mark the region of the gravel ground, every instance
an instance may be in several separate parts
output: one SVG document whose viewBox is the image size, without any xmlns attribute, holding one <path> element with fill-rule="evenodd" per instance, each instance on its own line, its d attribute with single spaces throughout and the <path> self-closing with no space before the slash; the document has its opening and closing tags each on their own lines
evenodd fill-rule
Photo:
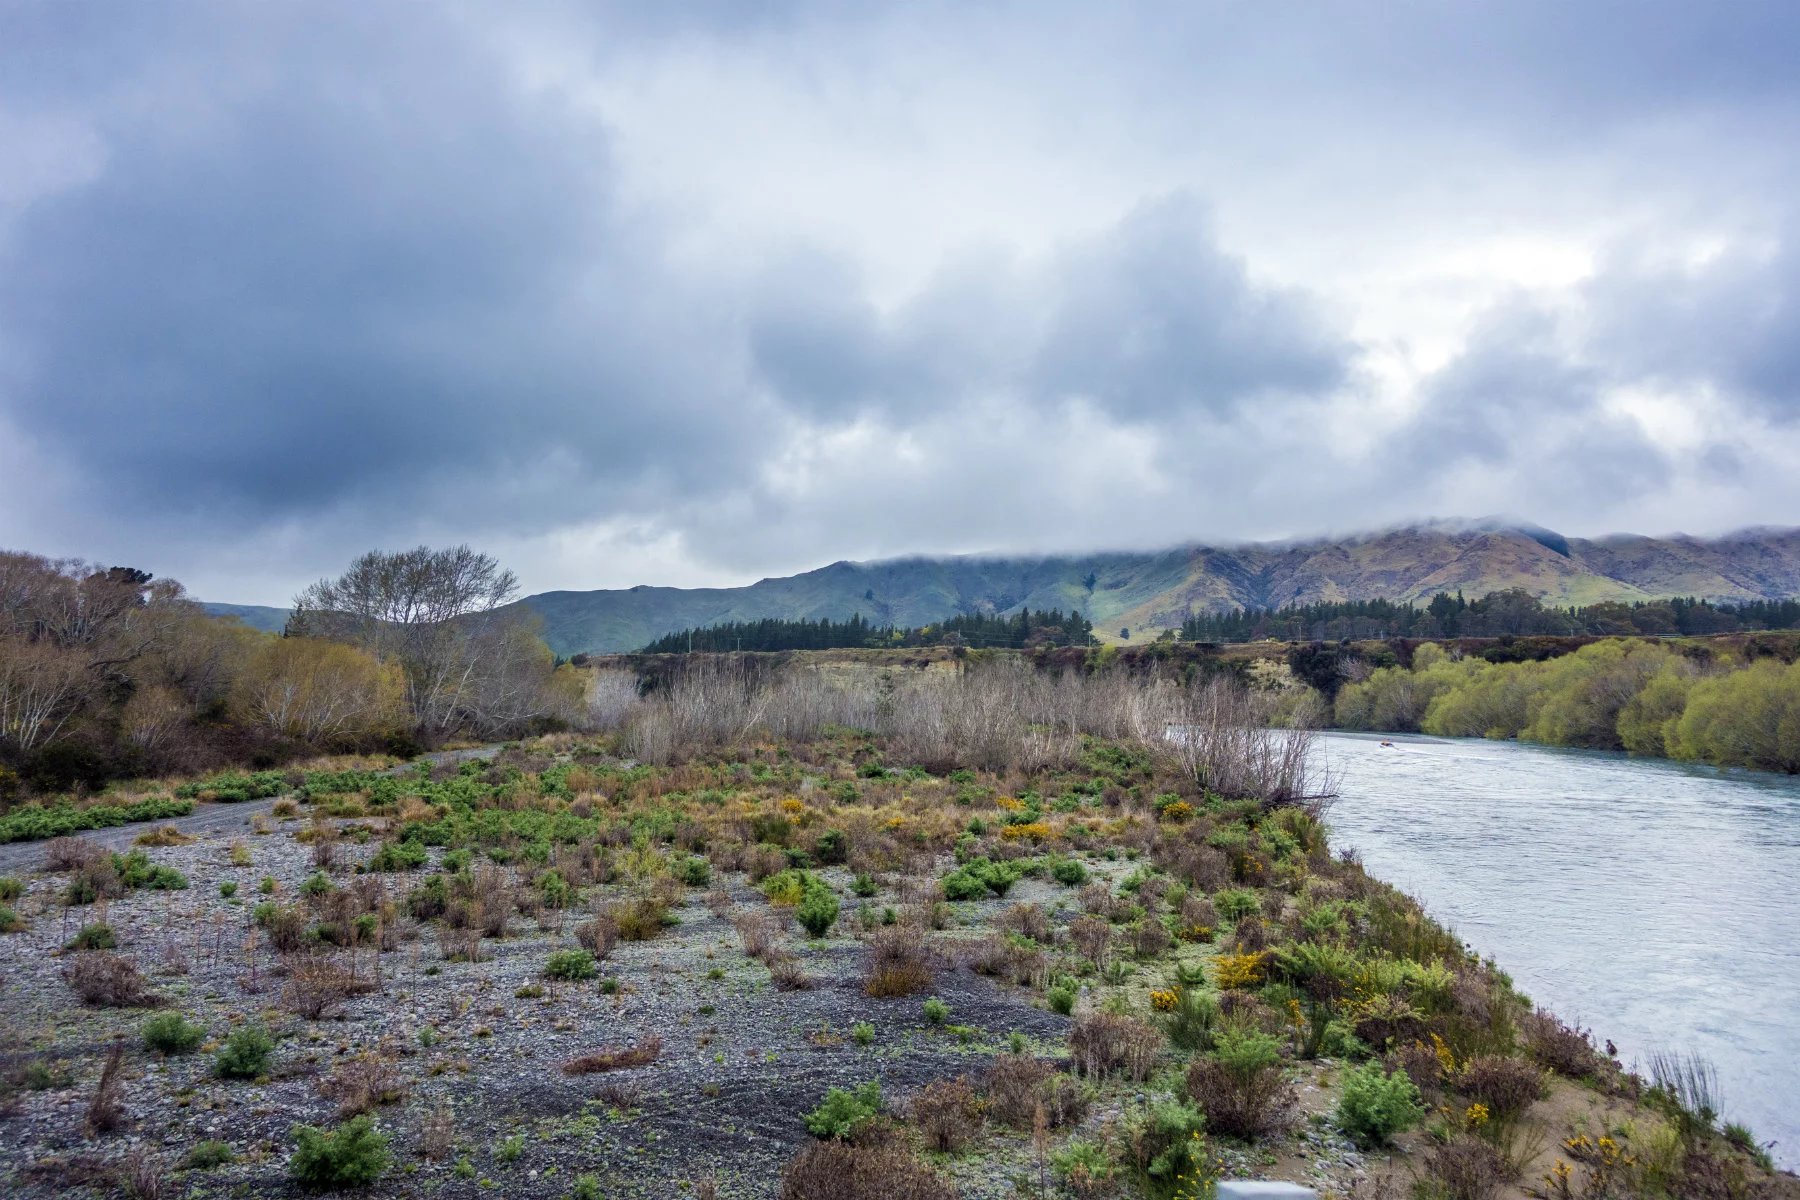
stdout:
<svg viewBox="0 0 1800 1200">
<path fill-rule="evenodd" d="M 831 1088 L 879 1078 L 891 1100 L 930 1080 L 976 1069 L 1017 1030 L 1047 1053 L 1059 1052 L 1068 1020 L 1030 1004 L 1029 995 L 956 968 L 941 973 L 933 992 L 950 1006 L 953 1033 L 925 1021 L 919 999 L 872 1000 L 859 989 L 866 950 L 852 935 L 812 943 L 787 935 L 816 985 L 808 991 L 776 992 L 763 966 L 743 957 L 734 931 L 690 891 L 677 927 L 651 942 L 620 944 L 596 981 L 570 985 L 540 978 L 545 957 L 573 940 L 524 920 L 479 963 L 443 961 L 431 930 L 411 930 L 399 949 L 381 955 L 382 991 L 349 1000 L 335 1019 L 305 1021 L 274 1008 L 280 988 L 274 955 L 243 945 L 259 879 L 271 875 L 289 896 L 312 871 L 311 849 L 290 837 L 302 824 L 289 819 L 258 835 L 239 822 L 198 825 L 199 841 L 148 853 L 189 877 L 186 891 L 132 893 L 104 907 L 67 909 L 57 901 L 67 874 L 35 875 L 18 907 L 31 926 L 0 940 L 0 1051 L 12 1067 L 40 1059 L 66 1075 L 66 1085 L 30 1092 L 0 1129 L 0 1179 L 13 1175 L 9 1196 L 64 1196 L 84 1165 L 146 1149 L 171 1168 L 199 1140 L 224 1139 L 241 1155 L 235 1165 L 173 1174 L 171 1195 L 286 1195 L 292 1124 L 332 1124 L 336 1108 L 315 1086 L 337 1059 L 380 1047 L 398 1056 L 410 1095 L 377 1113 L 397 1162 L 373 1195 L 562 1196 L 576 1173 L 597 1172 L 608 1197 L 689 1196 L 691 1180 L 715 1175 L 723 1197 L 772 1196 L 780 1166 L 807 1137 L 800 1119 Z M 144 1010 L 82 1008 L 61 976 L 62 948 L 84 922 L 103 917 L 172 1008 L 207 1026 L 210 1041 L 199 1053 L 163 1059 L 137 1041 Z M 258 1083 L 216 1081 L 206 1049 L 244 1019 L 260 1015 L 280 1039 L 270 1080 Z M 107 1046 L 114 1037 L 128 1040 L 127 1124 L 112 1136 L 89 1138 L 82 1121 Z M 571 1078 L 558 1069 L 566 1059 L 653 1033 L 664 1038 L 659 1061 L 634 1070 Z M 440 1106 L 452 1111 L 457 1147 L 449 1159 L 430 1163 L 419 1154 L 421 1125 Z M 960 1183 L 969 1200 L 1014 1195 L 1012 1181 L 989 1160 Z M 252 866 L 231 867 L 227 850 L 234 839 L 251 847 Z M 740 906 L 764 906 L 740 877 L 729 884 Z M 495 1153 L 514 1134 L 523 1138 L 523 1152 L 508 1164 Z M 859 1020 L 875 1026 L 873 1043 L 859 1047 L 849 1033 Z M 345 844 L 338 875 L 374 848 Z M 219 883 L 236 882 L 237 898 L 221 899 Z M 401 891 L 421 874 L 388 876 Z M 825 872 L 848 895 L 848 876 Z"/>
</svg>

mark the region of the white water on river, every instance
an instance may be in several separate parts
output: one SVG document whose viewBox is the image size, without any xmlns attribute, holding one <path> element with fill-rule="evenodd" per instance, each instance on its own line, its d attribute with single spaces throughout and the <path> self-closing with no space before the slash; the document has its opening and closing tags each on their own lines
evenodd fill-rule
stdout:
<svg viewBox="0 0 1800 1200">
<path fill-rule="evenodd" d="M 1329 815 L 1335 849 L 1355 848 L 1372 874 L 1409 892 L 1481 954 L 1491 955 L 1531 999 L 1615 1042 L 1626 1066 L 1643 1066 L 1653 1051 L 1699 1052 L 1717 1067 L 1726 1119 L 1746 1123 L 1789 1169 L 1800 1164 L 1800 779 L 1494 741 L 1390 735 L 1391 749 L 1377 736 L 1333 735 L 1320 740 L 1342 797 Z"/>
</svg>

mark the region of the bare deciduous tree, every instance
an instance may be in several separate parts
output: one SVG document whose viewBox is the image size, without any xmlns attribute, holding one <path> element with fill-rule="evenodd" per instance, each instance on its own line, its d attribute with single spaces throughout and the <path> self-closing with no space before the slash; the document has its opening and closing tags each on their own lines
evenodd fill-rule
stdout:
<svg viewBox="0 0 1800 1200">
<path fill-rule="evenodd" d="M 465 724 L 491 730 L 514 725 L 544 712 L 550 698 L 546 690 L 553 662 L 523 615 L 505 607 L 517 593 L 516 578 L 493 558 L 464 546 L 438 550 L 425 547 L 394 553 L 373 551 L 360 557 L 343 576 L 311 585 L 296 598 L 288 632 L 350 642 L 372 653 L 383 663 L 397 663 L 404 673 L 407 704 L 420 734 L 437 738 Z"/>
</svg>

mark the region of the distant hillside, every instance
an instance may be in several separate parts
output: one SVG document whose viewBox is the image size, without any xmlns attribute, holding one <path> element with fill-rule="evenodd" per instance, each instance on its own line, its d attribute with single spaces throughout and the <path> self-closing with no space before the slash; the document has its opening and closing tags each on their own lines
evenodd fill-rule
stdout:
<svg viewBox="0 0 1800 1200">
<path fill-rule="evenodd" d="M 290 609 L 265 606 L 203 602 L 202 607 L 208 614 L 219 617 L 233 617 L 254 628 L 269 632 L 279 632 L 285 627 Z"/>
<path fill-rule="evenodd" d="M 686 589 L 646 586 L 617 590 L 546 592 L 517 602 L 543 618 L 545 639 L 558 654 L 630 651 L 677 630 L 767 617 L 846 620 L 859 613 L 875 626 L 915 627 L 966 613 L 1011 613 L 1019 608 L 1079 610 L 1105 639 L 1141 642 L 1180 625 L 1189 612 L 1369 599 L 1423 603 L 1440 590 L 1474 597 L 1517 586 L 1552 604 L 1566 605 L 1690 596 L 1714 600 L 1783 599 L 1800 596 L 1800 529 L 1757 529 L 1715 538 L 1615 536 L 1591 540 L 1568 538 L 1542 528 L 1491 522 L 1435 523 L 1346 538 L 1227 546 L 1193 545 L 1164 551 L 1045 557 L 919 557 L 867 563 L 838 562 L 813 571 L 736 588 Z M 286 609 L 208 603 L 207 611 L 237 617 L 258 628 L 280 629 Z"/>
<path fill-rule="evenodd" d="M 1781 599 L 1800 596 L 1800 529 L 1755 530 L 1713 539 L 1616 536 L 1593 540 L 1575 539 L 1532 527 L 1442 523 L 1342 539 L 1219 547 L 1197 545 L 1157 552 L 1022 558 L 912 558 L 870 563 L 841 562 L 799 575 L 725 589 L 640 588 L 539 594 L 519 602 L 543 617 L 547 642 L 559 653 L 628 651 L 678 629 L 771 617 L 845 620 L 858 612 L 876 625 L 918 626 L 959 614 L 1076 607 L 1110 640 L 1127 627 L 1134 643 L 1180 625 L 1187 612 L 1377 598 L 1423 603 L 1439 590 L 1476 596 L 1519 586 L 1549 603 L 1566 605 L 1690 596 L 1714 600 Z"/>
</svg>

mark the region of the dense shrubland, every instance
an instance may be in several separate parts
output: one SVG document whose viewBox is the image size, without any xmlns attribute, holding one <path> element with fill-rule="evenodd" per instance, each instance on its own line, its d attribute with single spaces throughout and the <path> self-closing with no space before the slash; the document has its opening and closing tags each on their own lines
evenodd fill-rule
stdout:
<svg viewBox="0 0 1800 1200">
<path fill-rule="evenodd" d="M 1617 750 L 1732 766 L 1800 773 L 1800 663 L 1770 659 L 1697 658 L 1676 647 L 1656 642 L 1620 639 L 1597 642 L 1547 661 L 1502 663 L 1458 656 L 1441 646 L 1426 644 L 1415 649 L 1411 666 L 1380 667 L 1337 691 L 1336 722 L 1344 728 L 1424 732 L 1438 735 L 1513 738 L 1553 745 Z"/>
<path fill-rule="evenodd" d="M 403 748 L 461 733 L 489 738 L 565 721 L 579 703 L 580 685 L 572 669 L 559 671 L 533 629 L 498 605 L 510 596 L 511 577 L 467 549 L 366 556 L 344 578 L 309 588 L 290 636 L 277 637 L 205 615 L 177 583 L 130 569 L 0 552 L 0 808 L 29 792 L 91 787 L 110 779 L 189 772 L 226 765 L 269 764 L 324 750 Z M 30 817 L 32 827 L 95 827 L 66 814 Z"/>
</svg>

